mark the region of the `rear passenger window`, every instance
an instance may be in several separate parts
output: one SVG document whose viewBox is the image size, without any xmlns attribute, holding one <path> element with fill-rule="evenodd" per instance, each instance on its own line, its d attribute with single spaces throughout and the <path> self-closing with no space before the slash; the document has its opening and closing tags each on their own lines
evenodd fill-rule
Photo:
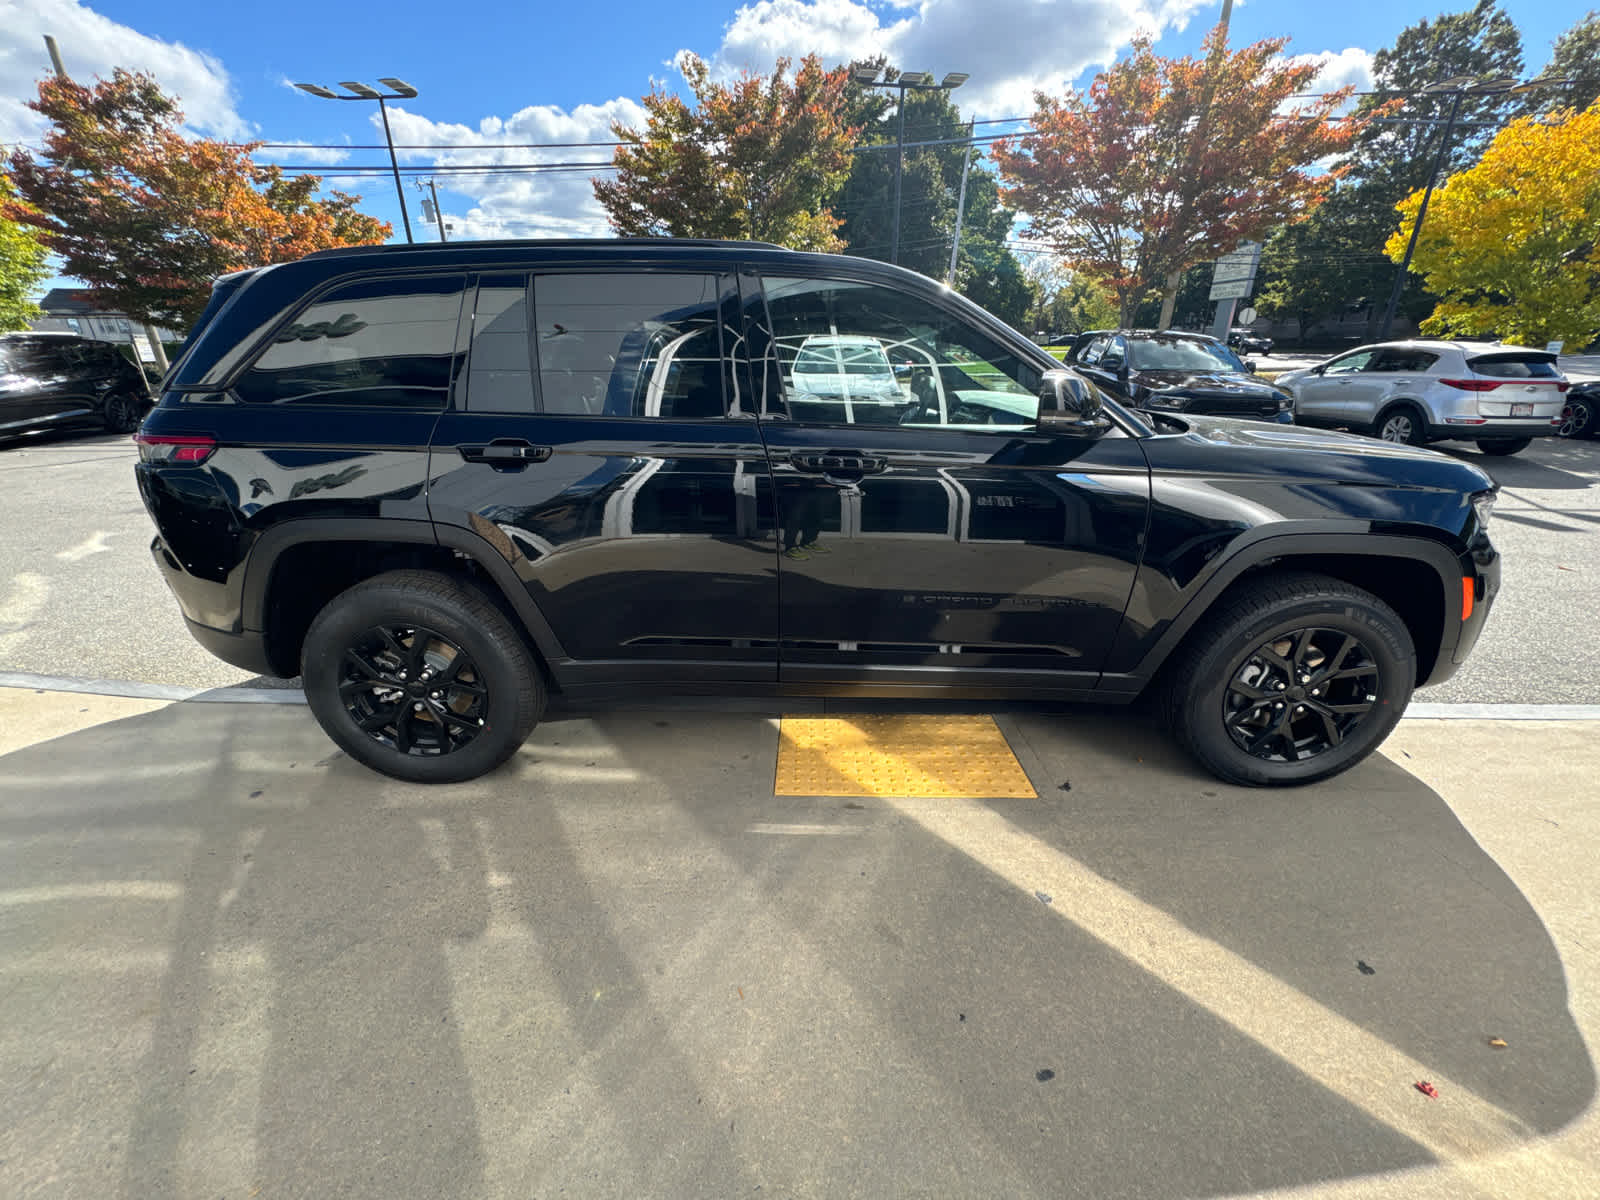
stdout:
<svg viewBox="0 0 1600 1200">
<path fill-rule="evenodd" d="M 711 274 L 592 274 L 538 274 L 533 283 L 536 323 L 534 344 L 543 412 L 689 419 L 725 417 L 733 387 L 722 342 L 721 304 L 734 304 L 731 283 Z"/>
<path fill-rule="evenodd" d="M 481 278 L 476 294 L 468 372 L 467 407 L 474 411 L 535 412 L 530 336 L 527 277 L 520 275 L 492 275 Z"/>
<path fill-rule="evenodd" d="M 1426 372 L 1437 359 L 1437 355 L 1426 351 L 1410 349 L 1388 349 L 1378 353 L 1367 369 L 1372 372 L 1387 373 L 1415 373 Z"/>
<path fill-rule="evenodd" d="M 374 279 L 343 286 L 305 309 L 282 331 L 235 387 L 240 399 L 248 403 L 441 409 L 446 405 L 456 364 L 455 346 L 464 282 L 463 276 Z"/>
</svg>

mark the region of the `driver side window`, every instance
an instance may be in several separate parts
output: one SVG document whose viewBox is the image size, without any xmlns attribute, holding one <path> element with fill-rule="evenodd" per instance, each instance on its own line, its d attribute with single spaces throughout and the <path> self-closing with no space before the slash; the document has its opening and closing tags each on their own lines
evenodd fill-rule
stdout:
<svg viewBox="0 0 1600 1200">
<path fill-rule="evenodd" d="M 1329 376 L 1356 373 L 1365 370 L 1373 357 L 1373 351 L 1362 351 L 1341 357 L 1330 362 L 1324 370 L 1324 374 Z"/>
<path fill-rule="evenodd" d="M 931 304 L 889 288 L 843 280 L 766 277 L 763 282 L 771 328 L 764 372 L 768 411 L 785 411 L 791 420 L 811 424 L 863 425 L 1023 430 L 1035 428 L 1041 372 L 992 338 Z"/>
</svg>

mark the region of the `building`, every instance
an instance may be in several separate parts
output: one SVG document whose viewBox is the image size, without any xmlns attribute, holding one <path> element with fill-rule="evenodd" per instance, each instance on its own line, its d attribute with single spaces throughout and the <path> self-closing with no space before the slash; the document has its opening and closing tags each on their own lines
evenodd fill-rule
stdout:
<svg viewBox="0 0 1600 1200">
<path fill-rule="evenodd" d="M 71 332 L 87 338 L 122 344 L 134 344 L 134 333 L 143 335 L 144 330 L 124 314 L 99 310 L 89 299 L 89 294 L 85 289 L 53 288 L 38 303 L 44 315 L 32 323 L 31 328 L 38 332 Z M 164 343 L 182 342 L 183 334 L 164 328 L 158 331 Z"/>
</svg>

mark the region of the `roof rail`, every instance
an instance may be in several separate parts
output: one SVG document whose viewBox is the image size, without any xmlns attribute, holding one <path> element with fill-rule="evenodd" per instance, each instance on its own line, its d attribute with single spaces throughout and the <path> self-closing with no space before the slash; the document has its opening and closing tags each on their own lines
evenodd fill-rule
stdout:
<svg viewBox="0 0 1600 1200">
<path fill-rule="evenodd" d="M 513 239 L 389 244 L 342 247 L 313 252 L 304 258 L 317 259 L 358 254 L 411 252 L 415 251 L 434 252 L 461 250 L 524 248 L 534 249 L 580 247 L 622 246 L 739 248 L 781 250 L 786 249 L 774 243 L 703 238 L 649 237 L 613 238 Z"/>
</svg>

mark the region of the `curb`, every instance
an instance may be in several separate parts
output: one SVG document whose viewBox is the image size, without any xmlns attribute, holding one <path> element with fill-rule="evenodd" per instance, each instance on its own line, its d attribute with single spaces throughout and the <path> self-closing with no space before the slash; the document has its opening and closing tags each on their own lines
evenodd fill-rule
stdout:
<svg viewBox="0 0 1600 1200">
<path fill-rule="evenodd" d="M 201 703 L 249 703 L 305 706 L 307 700 L 299 687 L 273 688 L 233 686 L 206 689 L 95 678 L 53 676 L 29 673 L 0 671 L 0 688 L 27 689 L 91 694 L 124 698 Z M 1412 703 L 1407 709 L 1404 720 L 1493 720 L 1600 721 L 1600 704 L 1441 703 Z M 642 707 L 723 707 L 727 702 L 721 698 L 687 697 L 681 702 L 664 701 Z M 798 697 L 764 702 L 765 707 L 791 711 L 816 705 L 817 698 Z M 612 711 L 637 707 L 624 702 L 604 707 Z"/>
</svg>

